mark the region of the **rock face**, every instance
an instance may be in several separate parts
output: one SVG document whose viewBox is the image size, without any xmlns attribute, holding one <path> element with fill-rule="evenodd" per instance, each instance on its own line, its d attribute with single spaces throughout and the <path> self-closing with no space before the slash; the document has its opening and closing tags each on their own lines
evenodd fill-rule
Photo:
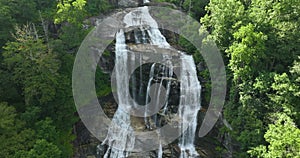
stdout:
<svg viewBox="0 0 300 158">
<path fill-rule="evenodd" d="M 136 7 L 142 4 L 143 2 L 143 0 L 119 0 L 118 2 L 118 6 L 121 7 Z"/>
</svg>

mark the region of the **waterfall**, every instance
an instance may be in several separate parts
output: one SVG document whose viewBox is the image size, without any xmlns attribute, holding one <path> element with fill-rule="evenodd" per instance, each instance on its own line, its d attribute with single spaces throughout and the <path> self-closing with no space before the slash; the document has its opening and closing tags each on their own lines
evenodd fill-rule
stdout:
<svg viewBox="0 0 300 158">
<path fill-rule="evenodd" d="M 128 65 L 129 57 L 124 32 L 122 29 L 116 33 L 116 57 L 115 62 L 116 78 L 116 82 L 119 105 L 117 110 L 112 120 L 112 124 L 108 130 L 107 136 L 104 142 L 109 145 L 109 147 L 104 156 L 104 158 L 119 158 L 128 157 L 130 153 L 127 150 L 133 149 L 135 141 L 134 131 L 131 125 L 130 115 L 122 107 L 123 104 L 127 107 L 134 103 L 130 103 L 128 99 L 130 94 L 129 91 L 128 74 Z M 194 146 L 195 133 L 197 125 L 197 113 L 200 108 L 200 95 L 201 87 L 197 77 L 197 74 L 193 57 L 182 53 L 181 55 L 181 74 L 179 79 L 180 87 L 180 99 L 178 107 L 178 115 L 183 121 L 180 126 L 182 135 L 179 139 L 179 144 L 177 145 L 181 148 L 180 158 L 191 158 L 197 156 L 198 154 Z M 153 19 L 149 13 L 148 7 L 144 6 L 132 11 L 125 15 L 123 20 L 127 27 L 134 27 L 139 28 L 140 31 L 134 31 L 134 37 L 136 44 L 145 44 L 147 40 L 151 45 L 155 45 L 160 48 L 170 49 L 171 47 L 158 28 L 157 22 Z M 145 104 L 147 106 L 149 99 L 150 87 L 153 82 L 159 82 L 160 87 L 166 86 L 166 102 L 160 115 L 166 115 L 168 112 L 168 103 L 172 81 L 173 74 L 172 55 L 163 55 L 163 59 L 166 65 L 159 65 L 155 63 L 151 65 L 146 91 Z M 151 130 L 153 128 L 159 128 L 160 124 L 156 114 L 150 117 L 148 115 L 146 106 L 144 121 L 147 130 Z M 138 93 L 143 93 L 142 68 L 140 65 L 140 77 Z M 163 149 L 161 141 L 157 151 L 157 158 L 163 158 Z M 132 82 L 133 86 L 138 86 L 135 76 Z M 133 97 L 135 98 L 137 87 L 133 87 Z M 159 89 L 154 92 L 157 92 L 157 96 L 160 96 L 161 90 Z M 158 97 L 150 99 L 153 101 L 159 102 Z M 192 122 L 186 122 L 187 118 L 192 118 Z M 139 62 L 142 63 L 142 57 L 140 54 Z M 162 75 L 155 74 L 155 72 L 160 72 Z M 153 125 L 149 122 L 154 121 Z M 158 69 L 161 71 L 154 71 Z"/>
<path fill-rule="evenodd" d="M 150 37 L 150 42 L 152 45 L 156 45 L 163 48 L 169 48 L 170 46 L 166 39 L 161 33 L 158 28 L 159 28 L 157 22 L 153 19 L 149 13 L 148 7 L 146 6 L 138 8 L 136 8 L 138 9 L 127 14 L 124 18 L 124 22 L 126 25 L 126 27 L 130 27 L 135 26 L 135 27 L 148 26 L 151 28 L 147 30 L 147 32 Z M 143 33 L 143 31 L 145 29 L 141 29 Z"/>
<path fill-rule="evenodd" d="M 181 150 L 180 158 L 187 158 L 191 157 L 192 158 L 198 155 L 198 154 L 194 146 L 194 142 L 196 129 L 197 125 L 197 114 L 200 109 L 200 97 L 201 87 L 197 77 L 197 74 L 194 61 L 192 57 L 193 56 L 189 56 L 185 55 L 181 57 L 182 61 L 181 72 L 181 81 L 180 90 L 181 94 L 180 98 L 179 111 L 180 118 L 184 120 L 189 117 L 193 117 L 193 121 L 190 124 L 183 122 L 181 126 L 182 131 L 181 131 L 183 134 L 179 142 L 179 146 Z M 186 129 L 187 128 L 186 132 L 182 129 Z"/>
<path fill-rule="evenodd" d="M 135 43 L 138 44 L 142 43 L 139 38 L 139 35 L 137 30 L 134 30 L 134 33 Z"/>
<path fill-rule="evenodd" d="M 132 90 L 132 96 L 135 101 L 137 98 L 136 87 L 137 89 L 136 79 L 136 75 L 132 75 L 132 81 L 131 79 L 132 88 L 131 86 Z M 129 60 L 133 63 L 129 64 L 132 66 L 129 68 L 134 69 L 135 59 L 135 54 L 131 54 L 131 60 Z M 135 104 L 134 106 L 136 106 Z"/>
<path fill-rule="evenodd" d="M 147 111 L 147 105 L 149 101 L 149 97 L 150 89 L 151 84 L 154 77 L 154 70 L 156 63 L 155 63 L 153 64 L 152 65 L 150 71 L 148 84 L 147 85 L 146 97 L 145 102 L 146 109 L 145 110 L 144 119 L 146 127 L 146 128 L 151 129 L 151 124 L 150 126 L 149 118 L 146 116 L 148 116 Z"/>
<path fill-rule="evenodd" d="M 160 142 L 158 154 L 158 158 L 162 158 L 163 154 L 163 151 L 161 143 Z"/>
<path fill-rule="evenodd" d="M 140 57 L 139 60 L 140 67 L 139 72 L 139 74 L 140 78 L 139 76 L 140 80 L 139 89 L 139 94 L 142 94 L 143 92 L 143 71 L 142 67 L 143 69 L 142 62 L 142 55 L 138 56 Z"/>
<path fill-rule="evenodd" d="M 133 134 L 133 130 L 130 124 L 130 116 L 122 107 L 122 105 L 129 105 L 128 97 L 129 93 L 129 86 L 128 79 L 127 70 L 128 72 L 127 65 L 127 50 L 125 40 L 124 31 L 120 30 L 116 35 L 116 63 L 115 61 L 116 70 L 117 88 L 119 104 L 118 108 L 112 120 L 112 124 L 108 130 L 107 136 L 104 142 L 108 144 L 109 148 L 104 156 L 106 158 L 110 155 L 110 158 L 120 158 L 127 157 L 129 153 L 124 151 L 128 149 L 133 149 L 134 145 L 135 138 Z"/>
<path fill-rule="evenodd" d="M 170 61 L 168 56 L 164 56 L 165 59 L 167 59 L 166 64 L 167 64 L 166 66 L 170 69 L 166 69 L 165 75 L 166 74 L 167 74 L 167 78 L 171 78 L 172 78 L 173 74 L 173 66 L 171 60 Z M 171 84 L 171 80 L 169 79 L 168 79 L 167 84 L 166 96 L 168 97 L 170 93 Z M 168 99 L 170 98 L 167 98 L 166 101 L 163 111 L 164 116 L 165 115 L 167 111 L 168 105 Z"/>
<path fill-rule="evenodd" d="M 143 0 L 144 5 L 145 4 L 151 2 L 148 0 Z"/>
</svg>

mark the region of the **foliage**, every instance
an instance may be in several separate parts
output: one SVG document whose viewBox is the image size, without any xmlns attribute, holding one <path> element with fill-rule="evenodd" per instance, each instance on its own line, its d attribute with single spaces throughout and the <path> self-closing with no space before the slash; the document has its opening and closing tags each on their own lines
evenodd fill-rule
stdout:
<svg viewBox="0 0 300 158">
<path fill-rule="evenodd" d="M 38 139 L 34 145 L 34 147 L 29 151 L 28 152 L 24 151 L 18 151 L 15 156 L 15 158 L 62 158 L 61 152 L 57 146 L 56 146 L 52 143 L 50 143 L 43 139 Z"/>
<path fill-rule="evenodd" d="M 270 124 L 268 129 L 264 136 L 266 140 L 269 144 L 268 146 L 261 145 L 248 152 L 254 157 L 263 157 L 267 158 L 280 157 L 293 158 L 300 157 L 300 129 L 298 128 L 290 117 L 284 114 L 278 113 L 274 114 L 275 120 L 273 124 Z"/>
<path fill-rule="evenodd" d="M 0 90 L 4 90 L 9 89 L 8 93 L 0 99 L 12 102 L 18 110 L 11 117 L 19 117 L 22 121 L 17 120 L 16 123 L 20 121 L 20 125 L 16 124 L 14 130 L 17 132 L 6 132 L 9 134 L 1 136 L 1 140 L 5 143 L 2 146 L 8 145 L 7 149 L 3 147 L 3 154 L 8 155 L 3 157 L 12 157 L 16 154 L 16 157 L 21 157 L 20 155 L 31 157 L 37 157 L 41 156 L 48 157 L 52 155 L 60 157 L 70 157 L 73 153 L 73 147 L 71 142 L 75 139 L 71 131 L 77 119 L 74 115 L 75 109 L 72 96 L 71 85 L 71 75 L 73 58 L 65 54 L 59 54 L 53 51 L 51 43 L 45 44 L 44 40 L 38 35 L 33 24 L 29 24 L 22 27 L 16 27 L 16 32 L 14 35 L 15 41 L 8 42 L 4 48 L 3 57 L 3 67 L 0 71 L 9 75 L 0 77 L 1 80 L 5 80 Z M 45 150 L 42 148 L 50 148 L 54 152 Z M 0 114 L 5 114 L 3 109 Z M 13 85 L 10 87 L 5 87 L 9 85 Z M 19 153 L 14 152 L 21 150 Z M 63 61 L 63 65 L 60 64 Z M 1 122 L 5 122 L 3 119 Z"/>
<path fill-rule="evenodd" d="M 0 68 L 0 95 L 1 101 L 9 102 L 13 104 L 15 104 L 21 100 L 22 100 L 22 96 L 19 93 L 17 87 L 13 82 L 12 84 L 12 74 L 5 70 L 1 70 Z"/>
<path fill-rule="evenodd" d="M 34 31 L 34 25 L 27 25 L 23 28 L 16 27 L 17 32 L 14 36 L 16 42 L 10 42 L 4 47 L 5 51 L 3 54 L 4 59 L 4 63 L 7 66 L 8 70 L 13 72 L 12 79 L 13 77 L 13 81 L 23 89 L 23 94 L 25 101 L 27 105 L 32 104 L 37 104 L 37 102 L 42 104 L 47 102 L 53 99 L 55 95 L 55 90 L 54 86 L 58 84 L 57 76 L 57 72 L 60 64 L 55 55 L 51 51 L 43 42 Z"/>
<path fill-rule="evenodd" d="M 107 13 L 109 11 L 113 8 L 113 5 L 109 3 L 111 2 L 108 0 L 88 0 L 86 5 L 86 9 L 89 15 L 91 16 L 96 15 L 96 16 L 100 14 L 100 13 L 104 14 L 102 13 Z"/>
<path fill-rule="evenodd" d="M 63 26 L 60 31 L 60 38 L 63 43 L 63 49 L 69 52 L 70 53 L 75 53 L 80 45 L 84 38 L 87 34 L 89 30 L 83 30 L 81 26 L 73 25 L 65 25 L 67 26 Z"/>
<path fill-rule="evenodd" d="M 202 1 L 196 0 L 187 0 L 183 1 L 183 2 L 182 6 L 185 11 L 188 11 L 191 16 L 198 20 L 199 19 L 201 18 L 199 17 L 203 17 L 206 13 L 205 8 L 209 2 L 209 0 L 200 0 Z"/>
<path fill-rule="evenodd" d="M 261 32 L 255 32 L 253 24 L 249 24 L 241 27 L 238 31 L 233 34 L 235 40 L 229 48 L 227 52 L 228 52 L 230 57 L 229 66 L 233 72 L 234 81 L 242 80 L 243 81 L 251 80 L 253 78 L 248 78 L 255 75 L 255 71 L 258 71 L 254 69 L 254 68 L 260 64 L 261 59 L 265 59 L 265 42 L 268 38 Z"/>
<path fill-rule="evenodd" d="M 57 5 L 57 9 L 56 17 L 54 21 L 54 22 L 58 24 L 58 23 L 67 22 L 76 25 L 80 25 L 80 24 L 86 16 L 87 12 L 86 14 L 85 6 L 87 2 L 85 1 L 87 0 L 61 0 Z"/>
<path fill-rule="evenodd" d="M 0 102 L 0 112 L 1 110 L 0 117 L 0 134 L 1 132 L 0 139 L 0 146 L 1 148 L 0 157 L 13 157 L 14 154 L 19 150 L 24 150 L 31 146 L 33 143 L 31 139 L 34 135 L 34 131 L 29 129 L 24 128 L 24 122 L 16 118 L 17 114 L 15 108 L 7 104 L 2 102 L 1 104 Z"/>
<path fill-rule="evenodd" d="M 242 22 L 248 20 L 244 17 L 245 9 L 243 5 L 240 1 L 232 0 L 227 0 L 223 1 L 217 0 L 211 0 L 209 4 L 206 8 L 206 9 L 208 13 L 202 18 L 201 17 L 201 22 L 203 26 L 210 30 L 213 37 L 219 47 L 220 50 L 223 51 L 227 49 L 233 41 L 233 34 L 236 30 L 237 26 L 238 28 Z M 231 10 L 234 8 L 234 12 Z"/>
<path fill-rule="evenodd" d="M 181 8 L 183 8 L 181 9 L 189 14 L 189 15 L 198 20 L 206 14 L 205 7 L 209 2 L 209 0 L 154 0 L 157 2 L 165 2 L 172 3 Z"/>
<path fill-rule="evenodd" d="M 208 13 L 200 20 L 203 24 L 211 33 L 212 38 L 214 38 L 221 51 L 224 55 L 226 63 L 228 69 L 229 83 L 228 87 L 230 94 L 225 106 L 224 115 L 234 129 L 229 133 L 237 142 L 235 154 L 236 157 L 248 157 L 250 153 L 257 156 L 264 157 L 279 157 L 273 154 L 267 155 L 268 152 L 272 153 L 272 146 L 277 144 L 269 139 L 277 136 L 276 133 L 271 131 L 275 129 L 280 130 L 282 135 L 289 134 L 270 118 L 275 115 L 286 116 L 285 122 L 289 122 L 287 118 L 295 121 L 295 130 L 299 124 L 299 83 L 296 71 L 298 62 L 292 67 L 292 63 L 300 53 L 299 48 L 300 43 L 299 39 L 300 33 L 296 31 L 299 26 L 299 16 L 295 16 L 300 12 L 300 2 L 291 0 L 283 1 L 261 0 L 227 0 L 223 1 L 217 0 L 211 0 L 206 9 Z M 298 156 L 296 150 L 287 150 L 285 154 L 281 149 L 278 153 L 283 154 L 282 157 L 289 155 Z M 267 129 L 268 124 L 275 124 Z M 288 143 L 282 140 L 283 144 Z M 270 142 L 270 148 L 267 147 Z M 248 149 L 252 151 L 247 153 Z M 277 142 L 280 143 L 280 138 Z M 232 12 L 233 7 L 235 11 Z M 291 66 L 291 73 L 289 71 Z"/>
<path fill-rule="evenodd" d="M 96 92 L 98 97 L 105 96 L 111 93 L 111 83 L 109 78 L 110 78 L 109 74 L 105 74 L 101 69 L 97 68 L 95 76 L 95 82 Z"/>
<path fill-rule="evenodd" d="M 36 5 L 34 1 L 35 0 L 17 0 L 19 1 L 11 0 L 0 0 L 0 13 L 1 11 L 0 19 L 1 23 L 0 24 L 0 47 L 4 46 L 7 40 L 11 40 L 11 34 L 14 30 L 14 25 L 19 24 L 24 24 L 28 22 L 29 21 L 35 22 L 37 18 L 37 14 Z"/>
</svg>

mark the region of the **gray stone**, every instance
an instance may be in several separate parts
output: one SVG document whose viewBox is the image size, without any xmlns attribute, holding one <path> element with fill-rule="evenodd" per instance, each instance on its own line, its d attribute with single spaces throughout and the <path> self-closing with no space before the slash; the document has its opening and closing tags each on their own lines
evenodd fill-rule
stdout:
<svg viewBox="0 0 300 158">
<path fill-rule="evenodd" d="M 120 0 L 118 3 L 119 6 L 122 7 L 137 7 L 139 4 L 139 0 Z"/>
</svg>

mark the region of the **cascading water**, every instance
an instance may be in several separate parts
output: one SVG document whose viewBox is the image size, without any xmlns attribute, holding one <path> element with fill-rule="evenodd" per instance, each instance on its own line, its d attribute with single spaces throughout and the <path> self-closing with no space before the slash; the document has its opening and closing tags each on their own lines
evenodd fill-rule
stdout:
<svg viewBox="0 0 300 158">
<path fill-rule="evenodd" d="M 133 130 L 130 124 L 130 116 L 122 107 L 130 104 L 127 99 L 129 94 L 129 89 L 123 87 L 129 87 L 129 83 L 127 82 L 128 78 L 127 73 L 128 69 L 127 68 L 127 50 L 125 40 L 124 31 L 120 30 L 116 35 L 116 68 L 117 88 L 119 104 L 118 108 L 114 116 L 105 141 L 103 142 L 108 144 L 109 148 L 103 158 L 111 157 L 109 158 L 118 158 L 127 157 L 129 153 L 125 149 L 130 149 L 134 147 L 135 138 L 133 134 Z"/>
<path fill-rule="evenodd" d="M 165 38 L 161 33 L 158 28 L 159 28 L 157 22 L 153 19 L 149 13 L 147 6 L 142 7 L 136 9 L 138 10 L 128 13 L 124 18 L 124 22 L 126 25 L 126 27 L 136 27 L 138 28 L 142 26 L 147 26 L 151 28 L 146 30 L 150 38 L 150 44 L 159 46 L 160 47 L 165 48 L 169 48 L 170 46 L 168 42 L 167 42 Z M 143 29 L 141 29 L 143 34 L 144 37 L 145 35 Z"/>
<path fill-rule="evenodd" d="M 128 99 L 130 94 L 129 90 L 128 75 L 128 62 L 130 58 L 126 43 L 124 31 L 121 29 L 116 35 L 116 58 L 115 60 L 117 89 L 119 105 L 117 110 L 112 120 L 112 124 L 108 131 L 107 137 L 103 143 L 107 143 L 109 147 L 104 156 L 106 158 L 121 158 L 126 157 L 131 153 L 125 152 L 129 149 L 134 148 L 135 137 L 133 128 L 131 126 L 131 116 L 122 108 L 124 104 L 127 108 L 129 105 L 136 106 L 136 103 L 130 103 Z M 181 148 L 180 158 L 192 158 L 197 156 L 198 154 L 194 146 L 195 133 L 197 125 L 197 113 L 200 108 L 200 95 L 201 87 L 197 77 L 197 74 L 194 61 L 192 56 L 186 55 L 180 52 L 181 60 L 181 78 L 179 79 L 180 87 L 180 99 L 177 115 L 184 120 L 191 117 L 194 119 L 190 124 L 183 122 L 180 126 L 183 134 L 179 140 L 178 146 Z M 134 27 L 139 28 L 140 31 L 134 31 L 134 40 L 136 44 L 142 44 L 149 43 L 160 48 L 171 48 L 170 44 L 167 41 L 158 28 L 158 23 L 149 15 L 148 6 L 137 8 L 137 9 L 126 14 L 123 20 L 127 27 Z M 173 66 L 171 61 L 172 55 L 163 55 L 166 65 L 152 64 L 149 75 L 149 79 L 147 84 L 145 102 L 147 106 L 149 99 L 150 87 L 154 79 L 159 83 L 162 88 L 165 84 L 166 90 L 166 102 L 160 115 L 166 115 L 168 112 L 168 100 L 170 92 L 173 74 Z M 145 110 L 144 124 L 147 130 L 151 130 L 152 128 L 159 128 L 160 124 L 156 114 L 148 118 L 147 110 Z M 134 87 L 133 91 L 137 90 L 140 95 L 143 91 L 143 86 L 142 81 L 143 77 L 142 73 L 142 69 L 140 66 L 140 81 L 139 88 Z M 157 158 L 163 158 L 163 149 L 161 141 L 157 151 Z M 160 69 L 161 76 L 154 73 L 156 69 Z M 136 77 L 132 82 L 133 86 L 138 86 L 137 85 Z M 158 97 L 161 92 L 159 88 L 156 92 Z M 149 100 L 158 103 L 158 100 L 153 99 Z M 136 98 L 135 92 L 133 92 L 133 98 Z M 139 61 L 141 63 L 141 55 Z M 184 129 L 188 129 L 185 132 Z M 150 123 L 151 120 L 153 124 Z"/>
<path fill-rule="evenodd" d="M 149 3 L 151 1 L 147 0 L 143 0 L 144 5 L 145 3 Z"/>
<path fill-rule="evenodd" d="M 149 118 L 146 116 L 148 116 L 147 109 L 148 108 L 147 105 L 149 101 L 149 97 L 150 89 L 151 84 L 154 77 L 154 70 L 156 63 L 154 63 L 151 67 L 149 78 L 148 84 L 147 84 L 146 99 L 145 105 L 146 107 L 144 116 L 144 120 L 145 122 L 146 128 L 151 129 L 151 124 L 150 126 Z"/>
<path fill-rule="evenodd" d="M 184 133 L 180 139 L 179 146 L 181 150 L 180 158 L 196 157 L 198 154 L 194 146 L 194 142 L 196 129 L 197 125 L 197 114 L 200 109 L 200 97 L 201 87 L 197 77 L 197 74 L 194 62 L 192 56 L 182 56 L 181 79 L 181 83 L 180 90 L 181 94 L 180 98 L 179 111 L 180 118 L 184 119 L 188 117 L 192 117 L 193 121 L 189 124 L 183 122 L 181 125 L 182 133 Z M 189 116 L 186 114 L 190 114 L 190 111 L 194 111 L 193 116 Z M 183 129 L 187 129 L 188 130 L 184 131 L 183 130 Z"/>
<path fill-rule="evenodd" d="M 172 62 L 168 59 L 170 59 L 169 56 L 164 56 L 165 59 L 167 59 L 166 64 L 166 66 L 170 69 L 166 69 L 165 75 L 166 74 L 167 74 L 167 78 L 168 78 L 167 82 L 167 86 L 166 95 L 168 97 L 170 93 L 171 80 L 170 79 L 173 75 L 173 67 Z M 168 107 L 168 99 L 167 97 L 166 102 L 164 106 L 163 115 L 165 115 Z"/>
</svg>

